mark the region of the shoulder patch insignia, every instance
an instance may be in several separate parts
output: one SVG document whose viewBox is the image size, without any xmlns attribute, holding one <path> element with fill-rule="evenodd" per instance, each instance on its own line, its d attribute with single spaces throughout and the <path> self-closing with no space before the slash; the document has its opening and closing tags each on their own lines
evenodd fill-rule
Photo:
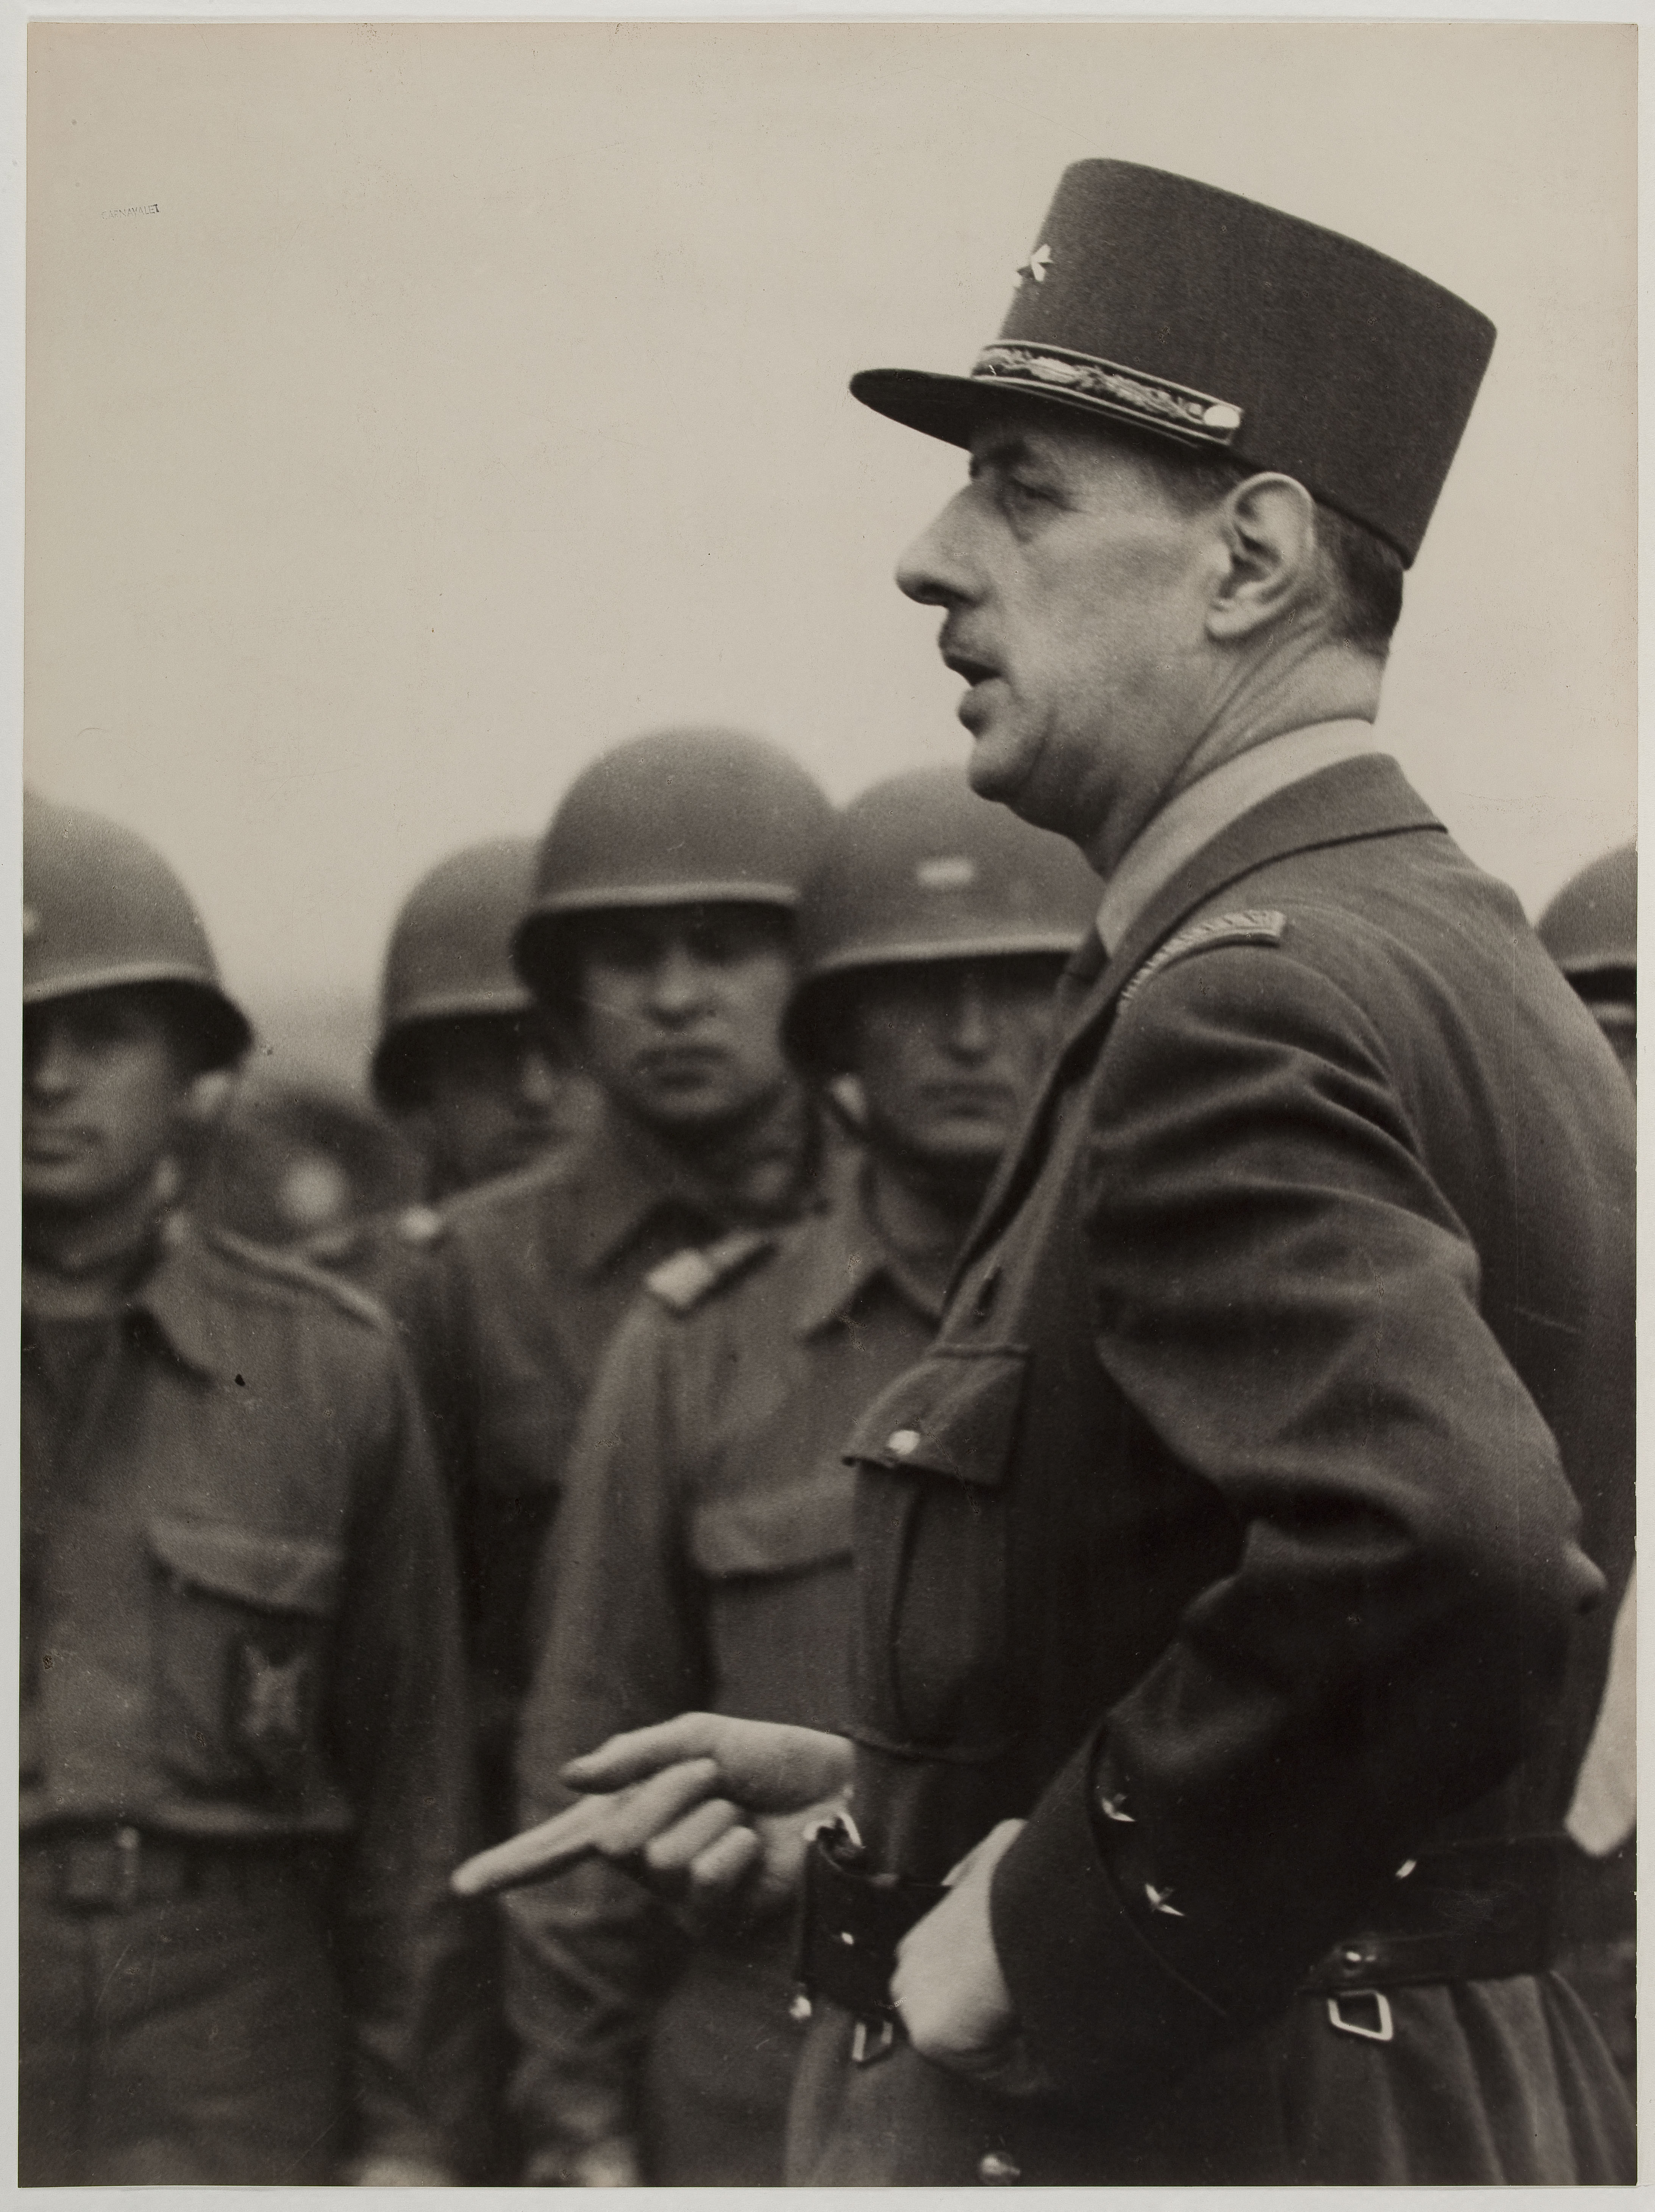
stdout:
<svg viewBox="0 0 1655 2212">
<path fill-rule="evenodd" d="M 757 1259 L 774 1249 L 776 1240 L 773 1233 L 758 1231 L 738 1231 L 705 1248 L 688 1247 L 657 1266 L 644 1279 L 648 1291 L 675 1314 L 688 1315 L 712 1292 L 745 1272 Z"/>
<path fill-rule="evenodd" d="M 1279 945 L 1286 932 L 1286 916 L 1275 909 L 1248 909 L 1214 916 L 1192 924 L 1167 939 L 1137 970 L 1121 992 L 1117 1004 L 1124 1006 L 1147 981 L 1166 967 L 1189 955 L 1222 946 L 1242 944 Z"/>
</svg>

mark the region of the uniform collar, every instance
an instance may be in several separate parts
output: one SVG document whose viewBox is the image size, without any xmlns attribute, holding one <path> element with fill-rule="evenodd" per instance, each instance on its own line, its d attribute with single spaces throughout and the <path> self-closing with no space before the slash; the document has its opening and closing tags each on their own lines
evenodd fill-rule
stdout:
<svg viewBox="0 0 1655 2212">
<path fill-rule="evenodd" d="M 669 1211 L 698 1218 L 712 1235 L 737 1225 L 758 1225 L 764 1214 L 716 1183 L 694 1176 L 645 1130 L 622 1119 L 605 1104 L 570 1171 L 570 1182 L 580 1188 L 582 1202 L 569 1229 L 569 1249 L 576 1271 L 587 1277 L 597 1273 L 620 1251 L 634 1242 L 656 1214 Z M 802 1145 L 792 1187 L 797 1194 L 811 1181 L 822 1134 L 807 1102 L 803 1102 Z"/>
<path fill-rule="evenodd" d="M 1047 1139 L 1050 1116 L 1077 1059 L 1089 1053 L 1117 999 L 1145 960 L 1197 908 L 1258 868 L 1298 854 L 1384 836 L 1425 830 L 1442 832 L 1442 824 L 1407 782 L 1395 760 L 1376 749 L 1287 782 L 1231 821 L 1163 882 L 1129 924 L 1124 935 L 1068 1008 L 1062 1040 L 1012 1150 L 1003 1160 L 959 1258 L 951 1289 L 1001 1229 L 1033 1178 Z"/>
<path fill-rule="evenodd" d="M 234 1346 L 223 1341 L 222 1304 L 213 1295 L 206 1277 L 206 1255 L 198 1230 L 183 1215 L 172 1215 L 163 1226 L 158 1257 L 154 1267 L 129 1295 L 125 1311 L 141 1316 L 182 1363 L 209 1380 L 228 1383 L 235 1374 Z"/>
<path fill-rule="evenodd" d="M 1220 764 L 1175 796 L 1150 821 L 1129 848 L 1110 876 L 1095 925 L 1105 951 L 1112 953 L 1160 889 L 1225 828 L 1273 794 L 1327 767 L 1360 756 L 1381 752 L 1370 722 L 1352 719 L 1323 723 L 1278 735 Z"/>
<path fill-rule="evenodd" d="M 803 1290 L 794 1308 L 794 1328 L 800 1339 L 807 1339 L 844 1320 L 870 1285 L 883 1278 L 926 1322 L 934 1325 L 941 1321 L 942 1301 L 922 1285 L 885 1239 L 872 1215 L 867 1194 L 867 1162 L 849 1155 L 837 1168 L 827 1212 L 811 1229 L 812 1262 Z"/>
</svg>

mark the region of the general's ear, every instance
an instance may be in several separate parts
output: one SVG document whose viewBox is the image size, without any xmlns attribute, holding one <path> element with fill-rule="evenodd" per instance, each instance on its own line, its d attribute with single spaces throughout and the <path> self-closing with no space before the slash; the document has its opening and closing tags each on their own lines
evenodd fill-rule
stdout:
<svg viewBox="0 0 1655 2212">
<path fill-rule="evenodd" d="M 1302 484 L 1287 475 L 1270 473 L 1249 477 L 1226 495 L 1215 518 L 1228 559 L 1208 605 L 1208 635 L 1218 641 L 1238 641 L 1287 613 L 1319 604 L 1324 587 L 1313 499 Z"/>
</svg>

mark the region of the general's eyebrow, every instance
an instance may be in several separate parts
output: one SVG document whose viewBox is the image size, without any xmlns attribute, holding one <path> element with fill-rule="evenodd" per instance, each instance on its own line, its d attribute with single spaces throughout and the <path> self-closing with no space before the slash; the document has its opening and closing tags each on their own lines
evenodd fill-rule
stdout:
<svg viewBox="0 0 1655 2212">
<path fill-rule="evenodd" d="M 1020 429 L 1007 428 L 986 434 L 971 450 L 969 471 L 974 478 L 983 468 L 1025 465 L 1032 457 L 1033 450 L 1026 434 Z"/>
</svg>

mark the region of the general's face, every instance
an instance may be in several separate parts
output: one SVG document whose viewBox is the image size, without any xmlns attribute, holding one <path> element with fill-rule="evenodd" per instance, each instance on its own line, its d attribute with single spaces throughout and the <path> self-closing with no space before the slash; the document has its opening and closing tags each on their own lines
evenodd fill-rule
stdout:
<svg viewBox="0 0 1655 2212">
<path fill-rule="evenodd" d="M 779 1040 L 780 1023 L 794 976 L 789 919 L 776 908 L 712 904 L 600 913 L 582 919 L 574 950 L 579 1000 L 575 1027 L 582 1063 L 597 1084 L 642 1121 L 669 1133 L 715 1130 L 738 1121 L 777 1098 L 790 1081 Z"/>
<path fill-rule="evenodd" d="M 1132 448 L 1051 410 L 1010 407 L 987 418 L 972 442 L 970 481 L 902 557 L 897 580 L 909 597 L 946 610 L 938 643 L 943 658 L 970 684 L 958 713 L 976 742 L 969 771 L 975 789 L 1094 852 L 1098 830 L 1108 823 L 1117 851 L 1154 811 L 1198 739 L 1213 696 L 1214 665 L 1203 648 L 1205 606 L 1223 546 L 1209 519 L 1181 513 Z"/>
<path fill-rule="evenodd" d="M 852 1066 L 861 1085 L 870 1144 L 932 1169 L 990 1172 L 1013 1134 L 1052 1045 L 1054 991 L 1063 962 L 1054 956 L 1017 956 L 927 963 L 872 971 L 857 981 L 852 1002 Z"/>
<path fill-rule="evenodd" d="M 444 1175 L 460 1188 L 530 1164 L 551 1146 L 573 1133 L 580 1123 L 579 1079 L 556 1065 L 532 1017 L 478 1016 L 435 1025 L 423 1047 L 420 1109 Z"/>
<path fill-rule="evenodd" d="M 24 1010 L 21 1125 L 23 1205 L 71 1213 L 92 1213 L 133 1195 L 151 1180 L 172 1143 L 179 1115 L 192 1086 L 195 1073 L 163 1009 L 143 990 L 115 988 L 73 995 Z"/>
</svg>

